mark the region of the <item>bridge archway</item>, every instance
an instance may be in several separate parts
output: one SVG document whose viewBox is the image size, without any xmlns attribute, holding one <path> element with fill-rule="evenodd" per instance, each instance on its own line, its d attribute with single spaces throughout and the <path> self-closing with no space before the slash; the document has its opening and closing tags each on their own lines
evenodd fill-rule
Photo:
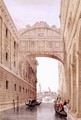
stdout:
<svg viewBox="0 0 81 120">
<path fill-rule="evenodd" d="M 40 99 L 38 100 L 45 98 L 46 97 L 50 97 L 54 99 L 56 99 L 58 95 L 56 93 L 50 92 L 40 92 L 42 93 L 37 93 L 37 99 Z"/>
<path fill-rule="evenodd" d="M 29 56 L 28 54 L 27 57 L 34 57 L 32 58 L 37 57 L 45 57 L 55 59 L 59 61 L 63 64 L 64 64 L 62 60 L 56 56 L 55 55 L 45 54 L 47 53 L 43 54 L 44 53 L 40 54 L 42 53 L 36 54 L 32 54 L 32 52 Z"/>
<path fill-rule="evenodd" d="M 64 64 L 64 46 L 63 37 L 60 29 L 55 27 L 55 26 L 50 27 L 47 23 L 43 22 L 37 22 L 36 24 L 31 27 L 32 26 L 28 26 L 24 29 L 20 30 L 20 43 L 19 47 L 21 48 L 19 48 L 20 56 L 19 60 L 21 63 L 21 61 L 25 62 L 22 60 L 30 59 L 30 58 L 32 59 L 38 57 L 47 57 L 55 59 L 59 61 Z M 30 63 L 30 60 L 29 61 Z"/>
<path fill-rule="evenodd" d="M 37 22 L 34 26 L 30 27 L 31 26 L 27 26 L 27 28 L 20 30 L 20 50 L 19 50 L 21 55 L 21 59 L 22 59 L 28 56 L 36 57 L 40 56 L 41 57 L 49 57 L 54 58 L 58 60 L 63 63 L 64 61 L 64 46 L 62 34 L 60 29 L 55 27 L 55 26 L 50 27 L 47 23 L 43 22 Z"/>
</svg>

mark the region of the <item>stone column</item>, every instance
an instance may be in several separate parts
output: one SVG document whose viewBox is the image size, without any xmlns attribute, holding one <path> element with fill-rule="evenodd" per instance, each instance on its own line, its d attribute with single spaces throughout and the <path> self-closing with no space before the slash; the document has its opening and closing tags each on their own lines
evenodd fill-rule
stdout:
<svg viewBox="0 0 81 120">
<path fill-rule="evenodd" d="M 77 110 L 76 113 L 77 117 L 81 117 L 81 17 L 78 22 L 78 24 L 77 31 L 78 29 L 77 34 L 77 46 L 76 59 L 77 63 L 76 61 L 77 67 L 77 72 L 76 70 L 77 73 L 77 77 L 76 75 L 77 81 L 76 83 L 77 87 L 76 86 L 77 94 L 77 108 L 76 106 Z"/>
<path fill-rule="evenodd" d="M 76 86 L 77 90 L 77 105 L 76 109 L 77 109 L 76 113 L 77 117 L 81 117 L 81 53 L 79 54 L 78 52 L 77 57 L 77 85 L 76 83 L 77 87 Z"/>
<path fill-rule="evenodd" d="M 76 111 L 76 76 L 75 73 L 76 75 L 75 65 L 73 63 L 71 66 L 71 111 L 74 112 Z"/>
<path fill-rule="evenodd" d="M 71 87 L 70 89 L 71 85 L 70 87 L 71 82 L 70 84 L 70 78 L 69 73 L 70 75 L 69 70 L 68 68 L 67 71 L 67 85 L 66 83 L 67 87 L 67 99 L 71 100 L 70 99 L 70 93 L 71 95 L 70 91 Z"/>
<path fill-rule="evenodd" d="M 73 110 L 73 66 L 71 64 L 71 102 L 70 100 L 71 104 L 71 110 Z"/>
<path fill-rule="evenodd" d="M 1 64 L 2 54 L 2 18 L 0 16 L 0 62 Z"/>
<path fill-rule="evenodd" d="M 67 66 L 66 53 L 65 54 L 65 58 L 64 71 L 64 75 L 65 77 L 64 78 L 63 87 L 65 87 L 64 90 L 63 89 L 64 93 L 64 100 L 67 100 L 68 98 L 69 93 L 68 88 L 69 87 L 68 84 L 69 86 L 68 81 L 68 71 Z M 64 85 L 65 83 L 65 86 Z"/>
<path fill-rule="evenodd" d="M 68 98 L 70 100 L 69 105 L 69 109 L 71 109 L 71 69 L 69 64 L 68 75 L 68 83 L 69 81 L 68 89 L 69 93 Z"/>
</svg>

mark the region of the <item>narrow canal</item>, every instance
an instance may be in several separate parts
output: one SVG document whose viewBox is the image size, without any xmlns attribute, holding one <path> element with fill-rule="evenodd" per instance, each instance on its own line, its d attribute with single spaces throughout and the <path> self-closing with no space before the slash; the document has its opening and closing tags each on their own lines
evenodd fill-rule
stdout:
<svg viewBox="0 0 81 120">
<path fill-rule="evenodd" d="M 63 118 L 59 118 L 61 117 L 55 115 L 55 112 L 53 107 L 53 103 L 42 103 L 42 104 L 33 108 L 29 108 L 25 105 L 18 108 L 15 108 L 15 110 L 13 109 L 7 110 L 3 112 L 0 112 L 0 120 L 63 120 Z"/>
</svg>

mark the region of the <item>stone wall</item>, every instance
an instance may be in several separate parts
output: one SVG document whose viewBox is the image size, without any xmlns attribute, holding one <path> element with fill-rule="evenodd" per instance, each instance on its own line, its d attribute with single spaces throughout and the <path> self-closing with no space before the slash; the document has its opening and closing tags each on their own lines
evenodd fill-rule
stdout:
<svg viewBox="0 0 81 120">
<path fill-rule="evenodd" d="M 0 110 L 7 109 L 11 107 L 13 107 L 13 100 L 15 101 L 15 105 L 17 106 L 17 102 L 19 102 L 19 105 L 24 104 L 26 103 L 29 98 L 31 93 L 34 93 L 35 92 L 35 88 L 31 86 L 32 85 L 28 83 L 20 78 L 14 74 L 7 70 L 2 67 L 0 67 Z M 19 99 L 19 101 L 16 100 Z"/>
<path fill-rule="evenodd" d="M 67 89 L 68 89 L 66 93 L 68 94 L 68 97 L 70 101 L 70 110 L 71 114 L 75 114 L 77 120 L 78 117 L 81 118 L 81 106 L 79 105 L 81 101 L 80 97 L 81 95 L 81 87 L 80 82 L 81 84 L 81 78 L 80 80 L 81 76 L 80 72 L 81 64 L 81 53 L 80 55 L 81 51 L 81 44 L 80 40 L 81 41 L 80 37 L 81 35 L 81 30 L 80 32 L 81 28 L 81 1 L 79 0 L 68 0 L 68 2 L 67 2 L 63 0 L 61 0 L 61 26 L 63 31 L 63 35 L 65 47 L 65 61 L 64 65 L 65 73 L 65 80 L 67 81 L 65 81 Z M 64 8 L 64 3 L 67 6 L 65 7 Z M 67 11 L 66 9 L 67 7 Z"/>
</svg>

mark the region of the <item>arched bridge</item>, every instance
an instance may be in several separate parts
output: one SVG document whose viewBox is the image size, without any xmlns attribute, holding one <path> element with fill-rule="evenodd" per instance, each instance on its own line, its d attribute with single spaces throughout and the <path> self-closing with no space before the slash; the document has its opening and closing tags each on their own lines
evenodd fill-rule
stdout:
<svg viewBox="0 0 81 120">
<path fill-rule="evenodd" d="M 50 98 L 56 99 L 58 95 L 56 94 L 58 93 L 52 92 L 39 92 L 41 93 L 37 93 L 37 99 L 41 99 L 47 96 L 52 97 Z"/>
<path fill-rule="evenodd" d="M 64 48 L 63 37 L 61 33 L 61 30 L 57 28 L 54 26 L 50 27 L 47 23 L 40 21 L 42 22 L 37 22 L 34 26 L 30 27 L 32 26 L 27 26 L 27 28 L 20 30 L 20 50 L 19 50 L 23 59 L 24 56 L 24 58 L 28 56 L 40 57 L 44 56 L 42 57 L 49 57 L 54 58 L 62 62 L 63 62 L 64 58 Z"/>
</svg>

